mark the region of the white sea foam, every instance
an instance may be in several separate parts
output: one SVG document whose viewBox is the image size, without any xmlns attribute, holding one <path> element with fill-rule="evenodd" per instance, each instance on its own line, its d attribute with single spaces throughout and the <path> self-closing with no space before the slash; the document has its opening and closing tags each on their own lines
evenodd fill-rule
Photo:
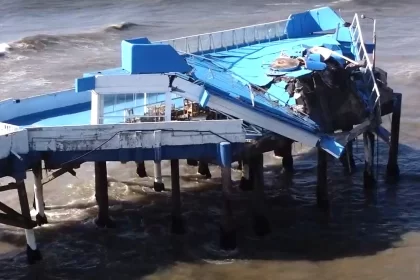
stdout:
<svg viewBox="0 0 420 280">
<path fill-rule="evenodd" d="M 0 56 L 2 56 L 6 54 L 10 49 L 11 48 L 9 44 L 5 43 L 0 43 Z"/>
</svg>

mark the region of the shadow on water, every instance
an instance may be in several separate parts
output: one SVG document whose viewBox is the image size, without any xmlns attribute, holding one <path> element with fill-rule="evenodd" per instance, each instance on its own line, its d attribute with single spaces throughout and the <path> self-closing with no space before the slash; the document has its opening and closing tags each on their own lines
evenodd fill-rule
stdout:
<svg viewBox="0 0 420 280">
<path fill-rule="evenodd" d="M 406 170 L 413 159 L 420 157 L 420 152 L 404 145 L 400 147 L 400 167 L 403 172 L 400 182 L 394 185 L 385 184 L 383 177 L 387 159 L 387 147 L 380 145 L 378 187 L 369 192 L 364 191 L 362 173 L 363 146 L 359 143 L 355 149 L 357 169 L 353 175 L 346 175 L 338 162 L 332 159 L 329 163 L 329 181 L 332 210 L 330 214 L 321 213 L 315 205 L 316 167 L 316 154 L 313 150 L 295 157 L 296 171 L 292 179 L 280 173 L 281 167 L 271 155 L 266 155 L 265 180 L 268 215 L 272 228 L 272 234 L 262 238 L 256 237 L 252 230 L 251 202 L 252 192 L 236 192 L 234 196 L 234 208 L 238 234 L 238 250 L 230 253 L 218 250 L 219 224 L 222 202 L 220 179 L 202 180 L 198 187 L 183 188 L 182 193 L 183 213 L 188 233 L 182 237 L 170 234 L 170 191 L 159 193 L 144 190 L 149 188 L 146 183 L 119 182 L 126 185 L 131 195 L 129 200 L 110 200 L 110 213 L 119 226 L 115 229 L 99 230 L 93 224 L 97 209 L 92 202 L 80 203 L 73 207 L 83 212 L 83 218 L 63 221 L 56 219 L 50 224 L 36 229 L 37 239 L 44 257 L 44 261 L 30 268 L 25 264 L 25 253 L 20 253 L 13 257 L 0 260 L 1 274 L 15 279 L 25 275 L 31 279 L 36 275 L 41 279 L 118 279 L 138 279 L 179 263 L 202 264 L 209 260 L 216 262 L 230 260 L 234 262 L 247 260 L 318 261 L 348 257 L 372 255 L 396 246 L 406 233 L 419 230 L 420 212 L 417 201 L 420 193 L 413 185 L 419 175 L 413 170 Z M 26 244 L 21 230 L 4 229 L 1 240 L 20 246 Z M 197 179 L 192 175 L 183 174 L 183 182 Z"/>
</svg>

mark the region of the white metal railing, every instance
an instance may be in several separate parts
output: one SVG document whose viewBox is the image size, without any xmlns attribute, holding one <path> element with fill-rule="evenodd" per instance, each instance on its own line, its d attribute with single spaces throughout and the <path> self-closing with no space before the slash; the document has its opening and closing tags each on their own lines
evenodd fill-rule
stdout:
<svg viewBox="0 0 420 280">
<path fill-rule="evenodd" d="M 18 131 L 23 130 L 18 126 L 17 126 L 5 123 L 0 122 L 0 135 L 4 135 L 12 133 Z"/>
<path fill-rule="evenodd" d="M 374 95 L 375 99 L 373 110 L 377 106 L 380 100 L 380 92 L 378 88 L 374 74 L 374 54 L 371 58 L 366 50 L 365 41 L 363 37 L 359 16 L 356 12 L 350 27 L 350 31 L 352 42 L 355 52 L 356 60 L 366 61 L 366 67 L 363 69 L 366 82 L 368 85 L 372 85 L 371 96 L 370 94 L 369 100 L 371 100 Z M 376 22 L 374 19 L 374 28 L 373 32 L 375 35 Z M 380 110 L 380 106 L 378 106 L 378 110 Z"/>
<path fill-rule="evenodd" d="M 265 41 L 270 41 L 279 40 L 284 33 L 284 28 L 288 19 L 253 25 L 219 31 L 199 34 L 190 36 L 181 37 L 173 39 L 160 41 L 155 43 L 169 44 L 182 54 L 201 54 L 204 52 L 219 50 L 225 48 L 225 49 L 258 43 Z"/>
</svg>

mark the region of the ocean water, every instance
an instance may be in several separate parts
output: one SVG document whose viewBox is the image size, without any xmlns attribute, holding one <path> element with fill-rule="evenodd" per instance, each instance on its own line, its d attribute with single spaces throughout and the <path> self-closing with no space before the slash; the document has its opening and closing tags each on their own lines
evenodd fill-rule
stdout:
<svg viewBox="0 0 420 280">
<path fill-rule="evenodd" d="M 267 1 L 231 0 L 194 1 L 188 0 L 87 0 L 83 1 L 37 0 L 0 0 L 0 98 L 25 97 L 70 88 L 74 80 L 85 72 L 119 66 L 119 42 L 126 38 L 146 36 L 153 40 L 170 38 L 286 18 L 290 13 L 319 6 L 329 5 L 336 9 L 350 22 L 355 11 L 377 19 L 377 65 L 387 71 L 390 86 L 403 94 L 400 159 L 401 181 L 395 185 L 386 184 L 383 179 L 388 149 L 381 142 L 378 151 L 378 189 L 368 193 L 362 188 L 363 151 L 361 142 L 355 146 L 357 172 L 351 176 L 344 175 L 340 164 L 334 160 L 329 163 L 329 174 L 332 209 L 328 222 L 315 206 L 316 154 L 297 143 L 294 147 L 296 173 L 292 179 L 281 176 L 280 160 L 269 153 L 265 155 L 265 181 L 268 215 L 272 228 L 272 235 L 258 239 L 252 231 L 250 209 L 251 194 L 237 192 L 234 202 L 235 214 L 238 230 L 238 250 L 231 252 L 218 251 L 218 233 L 221 208 L 220 171 L 212 165 L 213 179 L 205 180 L 195 174 L 197 169 L 181 164 L 183 210 L 188 232 L 184 237 L 170 235 L 170 170 L 168 161 L 163 163 L 164 181 L 169 191 L 154 193 L 151 189 L 152 179 L 138 179 L 133 164 L 108 163 L 110 186 L 111 214 L 119 226 L 112 230 L 98 230 L 92 223 L 97 211 L 93 189 L 93 165 L 87 164 L 77 171 L 77 178 L 65 175 L 45 186 L 46 211 L 50 224 L 36 229 L 37 240 L 45 261 L 33 266 L 26 266 L 24 249 L 25 241 L 23 230 L 0 226 L 0 279 L 279 279 L 420 279 L 420 168 L 420 130 L 418 108 L 419 103 L 420 71 L 416 58 L 419 53 L 419 1 L 347 0 L 328 1 L 302 0 Z M 17 196 L 14 192 L 3 192 L 0 199 L 18 210 Z M 30 199 L 32 182 L 30 177 L 27 183 Z M 234 180 L 241 178 L 239 171 L 233 171 Z M 384 125 L 389 128 L 389 118 L 385 117 Z M 147 169 L 152 175 L 152 166 L 147 164 Z"/>
</svg>

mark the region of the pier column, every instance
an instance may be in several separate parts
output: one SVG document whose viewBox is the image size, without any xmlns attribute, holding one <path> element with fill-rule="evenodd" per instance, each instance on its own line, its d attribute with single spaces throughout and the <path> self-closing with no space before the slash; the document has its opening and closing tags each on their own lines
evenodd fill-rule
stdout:
<svg viewBox="0 0 420 280">
<path fill-rule="evenodd" d="M 259 236 L 263 236 L 271 232 L 270 225 L 268 220 L 266 216 L 266 212 L 264 192 L 264 173 L 263 169 L 264 165 L 264 161 L 263 154 L 259 154 L 261 155 L 256 156 L 251 159 L 251 167 L 253 176 L 253 192 L 252 199 L 253 203 L 254 221 L 253 227 L 255 233 Z"/>
<path fill-rule="evenodd" d="M 137 175 L 141 178 L 144 178 L 148 176 L 146 170 L 145 166 L 145 162 L 143 161 L 139 162 L 136 162 L 136 171 Z"/>
<path fill-rule="evenodd" d="M 243 161 L 242 160 L 238 160 L 238 165 L 237 170 L 241 170 L 242 172 L 243 166 Z"/>
<path fill-rule="evenodd" d="M 242 174 L 240 182 L 239 187 L 242 191 L 249 191 L 253 189 L 253 183 L 250 176 L 250 161 L 248 160 L 243 160 L 242 170 Z"/>
<path fill-rule="evenodd" d="M 33 228 L 28 228 L 30 229 L 25 229 L 25 233 L 27 244 L 26 250 L 27 258 L 29 264 L 33 264 L 38 261 L 42 259 L 42 255 L 37 247 L 35 235 Z M 30 213 L 29 205 L 27 195 L 25 184 L 23 180 L 18 182 L 17 183 L 17 188 L 22 215 L 26 219 L 31 220 Z"/>
<path fill-rule="evenodd" d="M 95 195 L 99 210 L 98 211 L 98 215 L 96 219 L 95 218 L 95 223 L 98 227 L 103 228 L 114 228 L 116 223 L 110 219 L 109 214 L 109 207 L 108 188 L 107 173 L 107 169 L 106 162 L 102 161 L 102 162 L 94 162 L 95 174 Z"/>
<path fill-rule="evenodd" d="M 208 179 L 210 179 L 212 177 L 211 172 L 210 172 L 208 163 L 204 161 L 200 160 L 198 163 L 198 173 L 204 176 Z"/>
<path fill-rule="evenodd" d="M 44 209 L 45 204 L 44 201 L 43 195 L 42 174 L 42 161 L 38 161 L 40 162 L 35 163 L 32 169 L 34 176 L 34 201 L 35 207 L 34 207 L 37 211 L 36 217 L 36 221 L 39 227 L 40 226 L 48 223 L 47 217 L 46 217 Z"/>
<path fill-rule="evenodd" d="M 223 208 L 220 231 L 220 245 L 221 249 L 226 250 L 232 250 L 236 248 L 236 229 L 234 223 L 232 207 L 231 196 L 232 187 L 231 174 L 232 152 L 230 143 L 226 142 L 222 142 L 219 146 L 219 152 L 221 169 L 222 181 L 223 203 Z"/>
<path fill-rule="evenodd" d="M 155 149 L 154 169 L 154 189 L 156 192 L 160 192 L 165 190 L 164 184 L 162 179 L 161 162 L 161 132 L 162 131 L 158 130 L 154 132 L 154 136 L 155 144 L 154 151 Z"/>
<path fill-rule="evenodd" d="M 371 132 L 364 132 L 363 135 L 364 145 L 365 165 L 364 174 L 363 172 L 364 178 L 364 187 L 367 188 L 371 188 L 375 186 L 374 167 L 374 141 L 375 141 L 374 137 L 375 137 L 373 133 Z"/>
<path fill-rule="evenodd" d="M 274 150 L 274 155 L 278 157 L 282 157 L 282 162 L 283 170 L 288 173 L 293 173 L 294 171 L 292 150 L 293 146 L 293 141 L 290 140 L 285 143 L 281 143 L 282 147 L 280 147 Z"/>
<path fill-rule="evenodd" d="M 317 204 L 320 209 L 325 210 L 329 210 L 330 205 L 329 198 L 328 187 L 327 164 L 327 159 L 328 155 L 326 151 L 325 151 L 319 147 L 318 148 L 318 154 L 317 177 L 317 184 L 316 188 Z"/>
<path fill-rule="evenodd" d="M 198 161 L 193 159 L 187 159 L 187 165 L 192 166 L 198 166 Z"/>
<path fill-rule="evenodd" d="M 339 160 L 342 164 L 347 172 L 351 173 L 355 170 L 356 166 L 354 159 L 353 148 L 353 146 L 354 140 L 350 140 L 345 146 L 345 149 L 342 155 Z M 353 125 L 351 125 L 342 130 L 344 132 L 349 132 L 353 129 Z"/>
<path fill-rule="evenodd" d="M 181 198 L 180 185 L 179 162 L 178 158 L 171 160 L 171 174 L 172 196 L 172 222 L 171 229 L 172 233 L 177 234 L 185 234 L 185 229 L 184 222 L 182 218 L 181 209 Z"/>
<path fill-rule="evenodd" d="M 402 96 L 400 93 L 396 93 L 394 98 L 393 111 L 391 125 L 391 137 L 389 153 L 389 157 L 387 167 L 387 179 L 392 182 L 392 181 L 396 182 L 399 178 L 400 172 L 398 164 L 399 142 L 400 121 L 401 115 L 402 100 Z"/>
<path fill-rule="evenodd" d="M 353 144 L 354 140 L 350 141 L 345 145 L 345 149 L 340 159 L 341 162 L 347 172 L 351 173 L 355 170 L 356 166 L 354 159 L 353 148 Z"/>
</svg>

